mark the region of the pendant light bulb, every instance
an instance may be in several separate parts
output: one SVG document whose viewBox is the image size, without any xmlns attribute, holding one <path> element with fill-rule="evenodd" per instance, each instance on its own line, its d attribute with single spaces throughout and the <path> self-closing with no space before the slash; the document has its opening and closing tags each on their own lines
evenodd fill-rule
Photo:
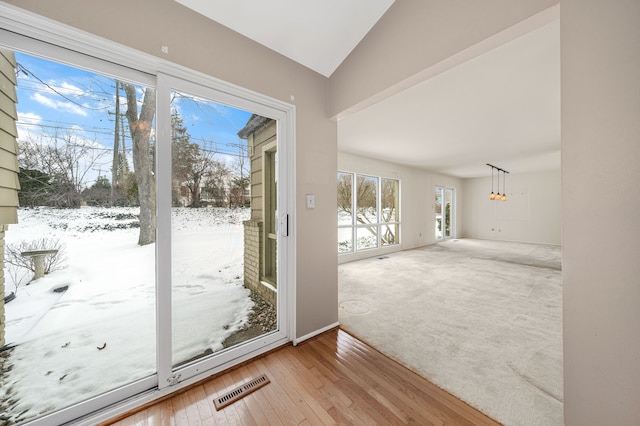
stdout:
<svg viewBox="0 0 640 426">
<path fill-rule="evenodd" d="M 496 196 L 493 191 L 490 194 L 489 198 L 491 199 L 489 200 L 495 200 Z"/>
<path fill-rule="evenodd" d="M 506 201 L 507 199 L 506 193 L 504 194 L 502 194 L 501 199 L 502 201 Z"/>
</svg>

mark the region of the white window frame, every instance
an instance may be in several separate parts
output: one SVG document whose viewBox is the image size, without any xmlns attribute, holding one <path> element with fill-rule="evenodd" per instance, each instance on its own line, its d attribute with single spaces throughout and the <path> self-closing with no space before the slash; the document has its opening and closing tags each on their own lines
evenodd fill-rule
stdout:
<svg viewBox="0 0 640 426">
<path fill-rule="evenodd" d="M 397 178 L 392 178 L 370 174 L 352 172 L 339 169 L 337 173 L 348 174 L 352 176 L 352 190 L 351 199 L 352 207 L 351 224 L 338 224 L 338 230 L 343 229 L 351 229 L 352 241 L 352 250 L 346 252 L 338 253 L 339 256 L 345 256 L 387 248 L 399 247 L 401 239 L 401 213 L 400 209 L 401 193 L 401 180 Z M 357 176 L 373 178 L 377 179 L 376 207 L 377 211 L 377 222 L 369 225 L 358 224 L 356 218 L 357 196 Z M 398 221 L 382 222 L 382 180 L 390 180 L 398 182 Z M 371 227 L 377 227 L 377 237 L 376 246 L 360 249 L 357 248 L 357 230 Z M 384 225 L 397 225 L 398 227 L 396 238 L 396 242 L 393 244 L 381 245 L 381 233 Z"/>
</svg>

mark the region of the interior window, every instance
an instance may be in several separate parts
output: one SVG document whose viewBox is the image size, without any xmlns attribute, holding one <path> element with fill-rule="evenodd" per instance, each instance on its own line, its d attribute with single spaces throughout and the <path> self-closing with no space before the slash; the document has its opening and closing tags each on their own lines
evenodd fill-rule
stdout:
<svg viewBox="0 0 640 426">
<path fill-rule="evenodd" d="M 399 244 L 400 217 L 399 212 L 399 180 L 339 171 L 338 176 L 338 254 L 349 253 Z"/>
</svg>

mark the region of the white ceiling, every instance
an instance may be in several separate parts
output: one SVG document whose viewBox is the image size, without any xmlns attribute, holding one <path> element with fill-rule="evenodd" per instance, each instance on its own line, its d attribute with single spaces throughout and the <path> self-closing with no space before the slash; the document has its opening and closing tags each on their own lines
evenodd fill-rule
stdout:
<svg viewBox="0 0 640 426">
<path fill-rule="evenodd" d="M 395 0 L 175 0 L 178 2 L 215 21 L 301 64 L 325 76 L 329 77 L 392 4 Z"/>
<path fill-rule="evenodd" d="M 559 21 L 556 20 L 533 31 L 378 103 L 340 121 L 338 127 L 338 149 L 342 151 L 408 165 L 463 178 L 490 175 L 490 170 L 485 163 L 490 163 L 514 173 L 521 173 L 560 169 L 560 76 Z"/>
<path fill-rule="evenodd" d="M 514 173 L 560 169 L 560 76 L 559 19 L 556 20 L 345 118 L 338 122 L 338 149 L 344 152 L 390 161 L 463 178 L 485 176 L 491 172 L 485 163 L 490 163 Z M 330 76 L 391 5 L 392 0 L 177 0 L 176 1 L 325 76 Z"/>
</svg>

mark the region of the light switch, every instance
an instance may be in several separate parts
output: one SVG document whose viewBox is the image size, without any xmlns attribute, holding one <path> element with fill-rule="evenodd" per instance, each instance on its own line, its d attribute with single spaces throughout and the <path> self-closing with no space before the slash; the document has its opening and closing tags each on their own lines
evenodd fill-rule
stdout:
<svg viewBox="0 0 640 426">
<path fill-rule="evenodd" d="M 315 195 L 311 194 L 307 194 L 306 197 L 306 205 L 307 209 L 314 209 L 315 207 Z"/>
</svg>

